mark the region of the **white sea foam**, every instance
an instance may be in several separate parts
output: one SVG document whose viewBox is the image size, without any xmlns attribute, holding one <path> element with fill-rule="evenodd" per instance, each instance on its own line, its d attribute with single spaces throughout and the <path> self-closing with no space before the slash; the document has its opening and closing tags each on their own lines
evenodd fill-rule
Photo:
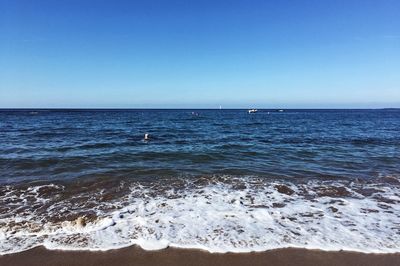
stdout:
<svg viewBox="0 0 400 266">
<path fill-rule="evenodd" d="M 20 212 L 12 216 L 2 214 L 0 221 L 0 254 L 13 253 L 41 245 L 49 249 L 84 250 L 106 250 L 124 247 L 136 244 L 147 250 L 156 250 L 168 247 L 197 248 L 213 252 L 241 252 L 260 251 L 278 248 L 295 247 L 329 250 L 345 250 L 382 253 L 400 252 L 400 191 L 398 186 L 386 184 L 362 184 L 333 182 L 311 181 L 300 184 L 284 182 L 268 182 L 250 179 L 239 179 L 238 182 L 213 182 L 196 186 L 189 184 L 179 189 L 172 187 L 160 191 L 154 186 L 131 185 L 131 191 L 116 201 L 102 202 L 95 209 L 98 218 L 88 220 L 80 225 L 73 221 L 50 222 L 36 212 Z M 49 199 L 40 198 L 37 187 L 25 190 L 36 195 L 36 204 L 49 204 Z M 50 204 L 45 214 L 50 216 L 56 208 Z M 3 196 L 11 199 L 14 195 L 10 193 Z M 56 204 L 68 204 L 66 199 Z"/>
</svg>

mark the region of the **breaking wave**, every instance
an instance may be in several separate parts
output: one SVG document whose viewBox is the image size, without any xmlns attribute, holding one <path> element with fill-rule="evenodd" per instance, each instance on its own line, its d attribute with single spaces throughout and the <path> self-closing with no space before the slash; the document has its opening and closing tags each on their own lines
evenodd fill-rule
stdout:
<svg viewBox="0 0 400 266">
<path fill-rule="evenodd" d="M 0 188 L 0 254 L 15 253 L 41 245 L 49 249 L 80 250 L 105 250 L 137 245 L 147 250 L 155 250 L 169 247 L 196 248 L 214 252 L 239 252 L 262 251 L 278 248 L 295 247 L 329 250 L 342 250 L 383 253 L 400 252 L 400 183 L 395 177 L 372 181 L 354 180 L 315 180 L 291 181 L 279 179 L 274 180 L 254 177 L 243 177 L 222 176 L 214 177 L 169 179 L 146 182 L 111 179 L 80 181 L 69 183 L 56 182 L 50 183 L 10 184 Z"/>
</svg>

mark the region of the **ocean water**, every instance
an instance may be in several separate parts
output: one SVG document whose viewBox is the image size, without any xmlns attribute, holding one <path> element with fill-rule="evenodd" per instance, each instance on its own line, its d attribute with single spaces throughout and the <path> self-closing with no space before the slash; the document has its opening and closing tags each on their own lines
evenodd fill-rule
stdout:
<svg viewBox="0 0 400 266">
<path fill-rule="evenodd" d="M 381 253 L 400 252 L 400 109 L 372 110 L 264 110 L 249 115 L 246 110 L 0 110 L 0 254 L 13 253 L 41 245 L 51 249 L 84 250 L 105 250 L 137 245 L 149 250 L 171 247 L 198 248 L 213 252 L 246 252 L 288 247 L 296 247 Z M 144 140 L 144 133 L 150 134 L 150 140 Z"/>
</svg>

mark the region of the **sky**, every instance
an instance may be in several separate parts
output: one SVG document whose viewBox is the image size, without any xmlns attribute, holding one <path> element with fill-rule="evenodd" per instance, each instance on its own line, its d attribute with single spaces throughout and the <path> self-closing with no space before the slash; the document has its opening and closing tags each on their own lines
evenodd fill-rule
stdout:
<svg viewBox="0 0 400 266">
<path fill-rule="evenodd" d="M 73 0 L 45 1 L 0 0 L 0 108 L 219 108 L 220 104 L 224 108 L 367 108 L 400 107 L 400 0 L 350 0 L 254 1 L 160 0 L 132 1 Z"/>
</svg>

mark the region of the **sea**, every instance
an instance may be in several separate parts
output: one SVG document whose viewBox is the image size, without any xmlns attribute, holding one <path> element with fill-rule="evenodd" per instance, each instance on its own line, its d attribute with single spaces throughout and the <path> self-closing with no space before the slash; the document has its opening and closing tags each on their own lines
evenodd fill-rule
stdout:
<svg viewBox="0 0 400 266">
<path fill-rule="evenodd" d="M 400 109 L 349 110 L 286 110 L 264 109 L 252 114 L 243 109 L 221 110 L 121 109 L 0 109 L 0 254 L 14 253 L 40 246 L 50 249 L 73 250 L 108 250 L 137 245 L 146 250 L 157 250 L 169 247 L 202 249 L 211 252 L 250 252 L 292 247 L 338 251 L 345 250 L 372 253 L 400 252 Z"/>
</svg>

